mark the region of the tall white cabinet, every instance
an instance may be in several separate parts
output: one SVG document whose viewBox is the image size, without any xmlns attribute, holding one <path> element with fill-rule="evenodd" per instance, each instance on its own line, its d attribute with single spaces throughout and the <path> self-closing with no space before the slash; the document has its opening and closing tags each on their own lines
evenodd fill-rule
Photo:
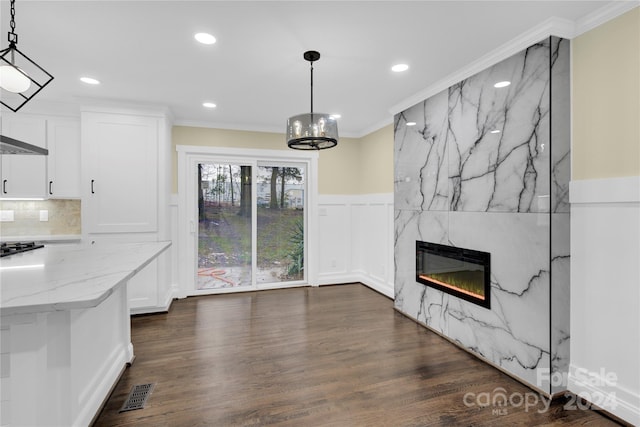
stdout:
<svg viewBox="0 0 640 427">
<path fill-rule="evenodd" d="M 83 162 L 86 172 L 84 179 L 87 211 L 85 226 L 90 234 L 158 232 L 158 165 L 161 118 L 149 116 L 92 112 L 87 112 L 82 114 L 83 128 Z"/>
<path fill-rule="evenodd" d="M 136 241 L 159 241 L 170 240 L 169 222 L 170 136 L 171 123 L 167 112 L 159 109 L 138 109 L 97 106 L 86 106 L 81 108 L 82 148 L 82 229 L 84 238 L 97 243 L 107 241 L 131 242 Z M 128 297 L 132 314 L 168 310 L 172 297 L 169 253 L 167 252 L 151 263 L 128 283 Z"/>
</svg>

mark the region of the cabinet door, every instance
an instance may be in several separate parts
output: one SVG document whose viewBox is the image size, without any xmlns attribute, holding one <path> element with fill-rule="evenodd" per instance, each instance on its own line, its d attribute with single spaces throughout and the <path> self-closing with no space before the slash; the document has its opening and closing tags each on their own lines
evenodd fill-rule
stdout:
<svg viewBox="0 0 640 427">
<path fill-rule="evenodd" d="M 46 198 L 47 162 L 47 156 L 35 155 L 3 155 L 1 171 L 2 176 L 1 197 L 6 198 Z M 46 122 L 44 118 L 28 116 L 12 115 L 7 114 L 2 117 L 2 129 L 3 135 L 35 145 L 47 148 L 46 131 Z"/>
<path fill-rule="evenodd" d="M 59 199 L 76 198 L 80 198 L 80 124 L 78 120 L 66 119 L 50 119 L 47 123 L 47 139 L 49 151 L 48 162 L 48 176 L 49 174 L 47 189 L 49 198 Z"/>
<path fill-rule="evenodd" d="M 82 116 L 83 200 L 83 220 L 88 233 L 150 232 L 157 231 L 158 191 L 158 153 L 159 119 L 151 117 L 106 113 L 84 112 Z"/>
<path fill-rule="evenodd" d="M 133 314 L 137 313 L 142 308 L 156 307 L 158 303 L 158 261 L 156 258 L 130 279 L 127 285 L 127 295 L 129 302 L 129 308 Z"/>
</svg>

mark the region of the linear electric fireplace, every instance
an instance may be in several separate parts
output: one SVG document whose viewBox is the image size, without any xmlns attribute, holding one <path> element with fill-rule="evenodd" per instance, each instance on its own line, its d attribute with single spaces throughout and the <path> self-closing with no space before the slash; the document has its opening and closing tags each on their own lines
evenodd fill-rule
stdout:
<svg viewBox="0 0 640 427">
<path fill-rule="evenodd" d="M 416 241 L 416 281 L 487 308 L 490 308 L 490 253 L 421 241 Z"/>
</svg>

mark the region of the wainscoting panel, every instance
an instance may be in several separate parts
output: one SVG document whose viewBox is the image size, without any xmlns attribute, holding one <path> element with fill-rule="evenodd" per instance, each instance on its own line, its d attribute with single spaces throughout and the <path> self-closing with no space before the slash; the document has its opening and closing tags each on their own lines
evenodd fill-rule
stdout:
<svg viewBox="0 0 640 427">
<path fill-rule="evenodd" d="M 350 227 L 350 206 L 343 203 L 328 203 L 319 205 L 319 273 L 319 277 L 323 274 L 336 275 L 345 275 L 349 271 L 349 267 L 351 263 L 351 235 L 353 232 Z"/>
<path fill-rule="evenodd" d="M 640 177 L 627 177 L 576 181 L 571 181 L 571 362 L 568 381 L 570 391 L 581 394 L 593 403 L 635 425 L 640 426 L 640 319 Z"/>
<path fill-rule="evenodd" d="M 318 204 L 319 220 L 319 264 L 318 285 L 345 283 L 358 281 L 391 298 L 393 297 L 393 194 L 372 194 L 368 195 L 320 195 Z"/>
</svg>

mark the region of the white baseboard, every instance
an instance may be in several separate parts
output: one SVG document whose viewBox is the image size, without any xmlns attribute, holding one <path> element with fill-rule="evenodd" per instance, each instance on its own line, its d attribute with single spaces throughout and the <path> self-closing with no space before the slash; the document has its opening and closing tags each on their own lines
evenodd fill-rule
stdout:
<svg viewBox="0 0 640 427">
<path fill-rule="evenodd" d="M 122 346 L 114 349 L 104 363 L 102 369 L 98 370 L 85 390 L 91 390 L 91 394 L 87 396 L 86 401 L 81 407 L 73 423 L 74 426 L 79 426 L 90 425 L 102 407 L 105 401 L 109 396 L 111 391 L 119 379 L 127 364 L 133 360 L 132 347 L 129 343 L 128 347 Z"/>
<path fill-rule="evenodd" d="M 634 392 L 618 384 L 617 381 L 605 376 L 614 374 L 610 372 L 591 372 L 584 368 L 571 364 L 570 367 L 568 381 L 568 389 L 573 393 L 601 409 L 605 410 L 611 414 L 635 425 L 640 426 L 640 394 Z M 576 409 L 589 409 L 578 403 Z"/>
<path fill-rule="evenodd" d="M 394 289 L 393 284 L 389 284 L 385 283 L 365 274 L 359 273 L 353 273 L 349 274 L 343 273 L 333 273 L 331 274 L 323 274 L 319 275 L 318 285 L 322 286 L 325 285 L 331 285 L 351 283 L 361 283 L 381 294 L 389 298 L 394 299 Z"/>
<path fill-rule="evenodd" d="M 349 283 L 360 282 L 360 275 L 343 272 L 339 272 L 337 273 L 322 273 L 318 275 L 317 284 L 318 286 L 329 285 L 342 284 Z"/>
<path fill-rule="evenodd" d="M 379 283 L 371 282 L 368 283 L 364 281 L 361 281 L 362 283 L 370 288 L 383 295 L 393 300 L 395 296 L 395 293 L 393 287 L 389 287 Z"/>
<path fill-rule="evenodd" d="M 130 310 L 130 315 L 135 315 L 157 313 L 168 312 L 174 299 L 179 298 L 178 293 L 178 285 L 173 284 L 170 288 L 166 293 L 161 303 L 157 306 L 148 306 L 132 308 Z"/>
<path fill-rule="evenodd" d="M 360 272 L 358 281 L 369 287 L 374 290 L 389 298 L 394 299 L 395 295 L 394 287 L 393 283 L 387 283 L 383 280 L 365 272 Z"/>
</svg>

